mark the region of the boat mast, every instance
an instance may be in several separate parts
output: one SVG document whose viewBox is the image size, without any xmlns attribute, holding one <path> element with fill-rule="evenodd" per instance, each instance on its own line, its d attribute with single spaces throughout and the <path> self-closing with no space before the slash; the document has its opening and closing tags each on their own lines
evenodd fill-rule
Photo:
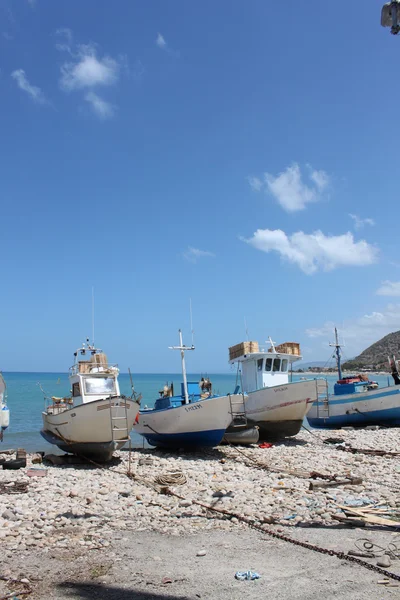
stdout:
<svg viewBox="0 0 400 600">
<path fill-rule="evenodd" d="M 95 346 L 95 321 L 94 302 L 94 288 L 92 285 L 92 342 L 94 348 Z"/>
<path fill-rule="evenodd" d="M 182 372 L 184 388 L 185 404 L 189 404 L 186 369 L 185 360 L 185 350 L 195 350 L 193 343 L 191 347 L 188 347 L 183 344 L 182 332 L 179 328 L 179 339 L 180 345 L 176 347 L 170 347 L 170 349 L 180 350 L 181 355 L 182 367 Z"/>
<path fill-rule="evenodd" d="M 337 328 L 335 326 L 334 332 L 335 330 L 335 343 L 333 344 L 328 344 L 332 347 L 335 347 L 336 351 L 336 359 L 337 363 L 338 375 L 339 380 L 343 379 L 342 378 L 341 363 L 341 354 L 340 349 L 341 347 L 339 343 L 338 336 Z"/>
</svg>

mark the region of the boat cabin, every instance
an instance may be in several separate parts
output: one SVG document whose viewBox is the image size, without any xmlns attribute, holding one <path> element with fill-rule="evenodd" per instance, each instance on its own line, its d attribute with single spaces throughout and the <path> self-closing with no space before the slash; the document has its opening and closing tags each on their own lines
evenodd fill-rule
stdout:
<svg viewBox="0 0 400 600">
<path fill-rule="evenodd" d="M 82 344 L 84 345 L 74 353 L 75 359 L 75 363 L 70 369 L 70 378 L 72 402 L 74 406 L 96 400 L 109 398 L 111 396 L 120 396 L 120 391 L 118 381 L 119 370 L 117 365 L 108 365 L 107 357 L 100 349 L 96 349 L 94 346 Z"/>
<path fill-rule="evenodd" d="M 378 388 L 378 383 L 369 380 L 367 375 L 358 375 L 354 376 L 346 377 L 342 379 L 337 381 L 334 386 L 334 395 L 344 395 L 363 392 Z"/>
<path fill-rule="evenodd" d="M 258 342 L 245 342 L 229 348 L 229 364 L 240 363 L 242 378 L 242 392 L 246 393 L 273 386 L 287 384 L 289 381 L 289 372 L 291 368 L 291 363 L 301 359 L 299 343 L 289 342 L 276 347 L 270 339 L 270 347 L 267 351 L 259 348 Z"/>
<path fill-rule="evenodd" d="M 171 408 L 176 408 L 185 404 L 185 396 L 184 383 L 181 383 L 181 394 L 175 396 L 167 395 L 167 394 L 157 399 L 154 408 L 156 410 L 161 410 Z M 197 402 L 210 397 L 211 393 L 203 391 L 203 380 L 199 382 L 187 382 L 187 388 L 189 404 Z M 173 390 L 173 383 L 172 388 Z"/>
</svg>

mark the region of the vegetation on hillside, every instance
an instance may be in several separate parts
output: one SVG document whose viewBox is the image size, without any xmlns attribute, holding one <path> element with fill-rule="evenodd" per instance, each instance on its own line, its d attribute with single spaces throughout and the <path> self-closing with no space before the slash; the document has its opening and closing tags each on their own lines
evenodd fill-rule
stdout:
<svg viewBox="0 0 400 600">
<path fill-rule="evenodd" d="M 359 355 L 353 359 L 348 361 L 343 364 L 343 369 L 348 370 L 368 369 L 371 370 L 389 370 L 388 361 L 388 357 L 395 355 L 396 359 L 400 359 L 400 330 L 389 334 L 370 346 Z"/>
</svg>

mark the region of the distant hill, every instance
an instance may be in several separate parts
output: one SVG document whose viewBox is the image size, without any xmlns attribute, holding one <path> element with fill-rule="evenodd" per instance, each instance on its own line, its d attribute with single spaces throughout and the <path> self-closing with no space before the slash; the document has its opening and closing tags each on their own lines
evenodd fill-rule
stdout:
<svg viewBox="0 0 400 600">
<path fill-rule="evenodd" d="M 351 370 L 363 368 L 369 368 L 373 370 L 388 370 L 388 357 L 394 355 L 398 358 L 400 358 L 400 330 L 389 334 L 370 346 L 359 355 L 353 359 L 348 361 L 342 365 L 344 370 Z"/>
<path fill-rule="evenodd" d="M 325 366 L 327 361 L 318 361 L 304 362 L 300 361 L 298 362 L 293 364 L 293 371 L 302 370 L 306 370 L 310 368 L 317 367 L 321 368 Z"/>
</svg>

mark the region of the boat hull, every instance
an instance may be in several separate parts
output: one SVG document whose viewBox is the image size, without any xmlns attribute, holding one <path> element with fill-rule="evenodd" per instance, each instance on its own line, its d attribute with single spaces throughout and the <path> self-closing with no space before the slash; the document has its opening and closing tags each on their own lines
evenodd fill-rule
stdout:
<svg viewBox="0 0 400 600">
<path fill-rule="evenodd" d="M 259 430 L 256 426 L 249 427 L 248 426 L 241 428 L 229 427 L 225 433 L 223 439 L 221 443 L 233 444 L 246 445 L 256 444 L 259 440 Z"/>
<path fill-rule="evenodd" d="M 400 386 L 398 387 L 390 387 L 344 395 L 329 395 L 328 402 L 319 401 L 314 403 L 307 417 L 309 424 L 316 428 L 335 429 L 346 426 L 382 425 L 388 427 L 395 427 L 400 426 Z"/>
<path fill-rule="evenodd" d="M 69 408 L 56 414 L 42 413 L 43 427 L 41 434 L 49 443 L 57 445 L 61 450 L 77 454 L 90 459 L 103 462 L 111 459 L 113 452 L 119 449 L 126 443 L 139 409 L 138 403 L 126 398 L 117 397 L 111 401 L 111 409 L 109 400 L 97 400 Z M 120 429 L 116 431 L 116 417 L 122 425 Z M 125 402 L 126 403 L 127 423 L 125 419 Z M 114 411 L 111 420 L 110 410 Z"/>
<path fill-rule="evenodd" d="M 259 440 L 272 439 L 296 435 L 302 426 L 303 420 L 318 396 L 316 380 L 307 380 L 265 388 L 248 393 L 248 398 L 246 404 L 246 415 L 249 424 L 256 425 L 259 429 Z"/>
<path fill-rule="evenodd" d="M 213 447 L 218 445 L 221 441 L 227 428 L 232 421 L 231 404 L 228 395 L 203 400 L 185 405 L 158 410 L 139 411 L 138 422 L 134 424 L 134 431 L 145 437 L 149 445 L 174 448 L 181 447 L 193 448 L 200 447 Z M 238 397 L 242 402 L 242 396 L 231 395 L 232 402 L 238 401 Z"/>
</svg>

